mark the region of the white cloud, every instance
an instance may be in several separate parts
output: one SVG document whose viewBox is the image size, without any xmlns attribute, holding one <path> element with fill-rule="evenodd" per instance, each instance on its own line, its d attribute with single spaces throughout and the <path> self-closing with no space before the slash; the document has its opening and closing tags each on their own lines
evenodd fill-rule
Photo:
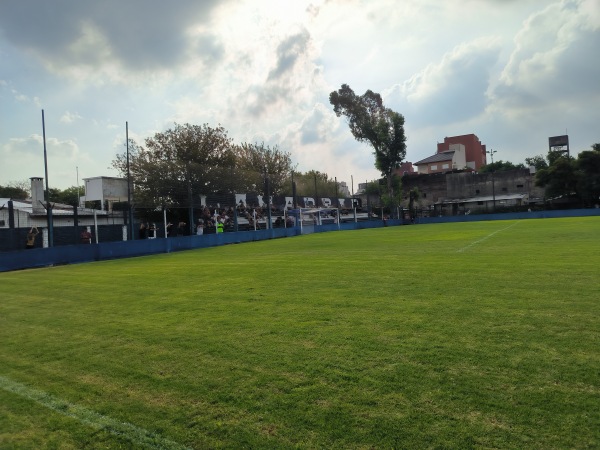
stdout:
<svg viewBox="0 0 600 450">
<path fill-rule="evenodd" d="M 481 38 L 471 42 L 462 44 L 445 54 L 440 62 L 431 64 L 405 82 L 384 93 L 385 100 L 408 116 L 415 126 L 430 126 L 464 121 L 484 112 L 487 104 L 487 92 L 492 71 L 500 52 L 500 41 L 495 38 Z"/>
<path fill-rule="evenodd" d="M 393 0 L 204 1 L 182 0 L 176 6 L 156 0 L 85 2 L 56 1 L 42 8 L 37 0 L 22 0 L 0 5 L 0 95 L 11 111 L 0 123 L 0 185 L 17 177 L 40 175 L 40 143 L 30 138 L 40 131 L 39 109 L 45 108 L 50 149 L 51 181 L 69 183 L 76 165 L 84 176 L 110 174 L 109 163 L 123 147 L 125 120 L 130 122 L 130 135 L 139 141 L 176 123 L 222 125 L 235 142 L 264 142 L 290 152 L 302 170 L 321 170 L 348 182 L 350 174 L 361 180 L 377 176 L 371 147 L 354 140 L 344 120 L 334 116 L 327 95 L 347 82 L 358 94 L 370 89 L 383 94 L 386 105 L 405 115 L 409 161 L 434 153 L 436 141 L 452 135 L 476 133 L 486 145 L 503 150 L 502 157 L 520 162 L 526 156 L 543 152 L 547 135 L 562 134 L 567 127 L 574 146 L 586 147 L 600 140 L 597 136 L 600 66 L 596 51 L 600 44 L 600 5 L 597 0 L 514 1 L 488 0 L 408 0 L 400 3 Z"/>
<path fill-rule="evenodd" d="M 70 124 L 82 118 L 78 113 L 72 113 L 68 111 L 65 111 L 65 112 L 61 117 L 59 120 L 61 123 Z"/>
<path fill-rule="evenodd" d="M 596 57 L 600 41 L 600 24 L 597 17 L 589 15 L 590 3 L 566 0 L 551 5 L 528 18 L 522 29 L 515 37 L 515 47 L 507 64 L 493 93 L 497 106 L 510 115 L 517 116 L 546 108 L 548 104 L 553 104 L 557 109 L 573 103 L 599 98 L 598 79 L 600 79 L 600 66 Z"/>
</svg>

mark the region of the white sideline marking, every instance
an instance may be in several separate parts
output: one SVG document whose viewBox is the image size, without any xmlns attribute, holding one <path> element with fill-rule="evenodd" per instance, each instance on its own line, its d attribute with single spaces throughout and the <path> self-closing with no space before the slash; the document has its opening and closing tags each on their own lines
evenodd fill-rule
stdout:
<svg viewBox="0 0 600 450">
<path fill-rule="evenodd" d="M 9 379 L 0 375 L 0 387 L 7 391 L 28 399 L 59 413 L 75 419 L 84 424 L 99 430 L 103 430 L 113 435 L 122 437 L 134 443 L 150 449 L 164 450 L 187 449 L 187 448 L 173 441 L 163 438 L 158 435 L 126 422 L 121 422 L 81 406 L 75 405 L 55 397 L 45 392 L 34 389 Z"/>
<path fill-rule="evenodd" d="M 456 251 L 458 252 L 462 252 L 486 240 L 498 233 L 506 230 L 517 225 L 521 221 L 518 221 L 502 229 L 497 230 L 482 238 Z"/>
</svg>

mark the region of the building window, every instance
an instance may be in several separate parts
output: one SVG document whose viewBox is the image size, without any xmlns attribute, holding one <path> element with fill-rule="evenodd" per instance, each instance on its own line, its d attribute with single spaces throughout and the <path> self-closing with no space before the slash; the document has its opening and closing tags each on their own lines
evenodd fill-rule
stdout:
<svg viewBox="0 0 600 450">
<path fill-rule="evenodd" d="M 5 225 L 5 220 L 0 220 L 0 227 L 4 227 Z"/>
<path fill-rule="evenodd" d="M 523 184 L 519 184 L 518 183 L 517 188 L 523 188 L 524 187 Z"/>
<path fill-rule="evenodd" d="M 475 193 L 478 194 L 480 194 L 480 190 L 478 189 L 476 189 Z"/>
<path fill-rule="evenodd" d="M 426 198 L 426 193 L 422 193 L 422 197 L 425 198 Z"/>
<path fill-rule="evenodd" d="M 502 190 L 503 192 L 507 192 L 507 188 L 505 187 L 503 187 Z"/>
<path fill-rule="evenodd" d="M 482 201 L 478 201 L 477 203 L 478 205 L 482 205 L 485 203 Z"/>
<path fill-rule="evenodd" d="M 430 169 L 433 170 L 437 170 L 437 165 L 431 165 Z"/>
<path fill-rule="evenodd" d="M 449 168 L 449 164 L 443 164 L 442 167 L 442 169 L 447 169 Z"/>
</svg>

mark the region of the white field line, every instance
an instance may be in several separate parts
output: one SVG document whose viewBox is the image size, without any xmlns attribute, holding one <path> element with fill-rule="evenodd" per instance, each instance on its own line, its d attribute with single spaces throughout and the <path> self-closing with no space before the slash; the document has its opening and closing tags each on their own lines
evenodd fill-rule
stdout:
<svg viewBox="0 0 600 450">
<path fill-rule="evenodd" d="M 136 444 L 149 449 L 164 450 L 186 449 L 188 448 L 131 424 L 126 422 L 122 422 L 100 414 L 94 411 L 81 406 L 75 405 L 55 397 L 45 392 L 31 388 L 2 376 L 0 376 L 0 388 L 33 401 L 38 404 L 64 415 L 72 418 L 97 430 L 103 430 L 113 435 L 124 438 Z"/>
<path fill-rule="evenodd" d="M 496 234 L 503 231 L 507 230 L 517 225 L 521 221 L 518 221 L 504 228 L 497 230 L 482 238 L 478 240 L 473 242 L 466 246 L 456 251 L 459 252 L 463 252 L 476 245 L 490 238 Z"/>
</svg>

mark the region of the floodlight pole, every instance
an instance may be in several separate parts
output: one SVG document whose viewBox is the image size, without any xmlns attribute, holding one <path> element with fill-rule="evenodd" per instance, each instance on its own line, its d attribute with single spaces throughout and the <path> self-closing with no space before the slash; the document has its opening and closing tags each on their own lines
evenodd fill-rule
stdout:
<svg viewBox="0 0 600 450">
<path fill-rule="evenodd" d="M 315 194 L 315 207 L 318 208 L 318 200 L 317 183 L 317 176 L 315 172 L 314 178 Z"/>
<path fill-rule="evenodd" d="M 50 202 L 50 198 L 48 176 L 47 153 L 46 141 L 45 124 L 44 111 L 42 108 L 42 116 L 43 138 L 44 160 L 45 171 L 46 191 L 46 208 L 48 227 L 48 246 L 51 247 L 53 246 L 53 225 L 52 206 Z"/>
<path fill-rule="evenodd" d="M 267 166 L 264 167 L 265 179 L 265 191 L 267 199 L 267 209 L 268 207 L 267 216 L 268 226 L 265 228 L 269 229 L 272 229 L 272 217 L 271 204 L 270 187 L 270 183 L 268 170 Z"/>
<path fill-rule="evenodd" d="M 294 172 L 292 169 L 291 173 L 292 191 L 292 201 L 293 209 L 295 209 L 297 208 L 296 197 L 296 185 L 294 179 Z"/>
<path fill-rule="evenodd" d="M 133 217 L 133 212 L 131 202 L 131 188 L 130 165 L 129 145 L 128 132 L 128 123 L 126 120 L 126 144 L 127 166 L 127 174 L 128 196 L 128 214 L 130 233 L 130 240 L 133 240 L 134 236 Z"/>
<path fill-rule="evenodd" d="M 496 210 L 495 187 L 494 171 L 494 167 L 492 167 L 491 176 L 492 174 L 492 183 L 493 203 L 493 211 L 495 214 Z M 491 160 L 492 166 L 493 164 L 493 155 L 498 152 L 496 151 L 491 149 L 485 153 L 490 153 Z"/>
</svg>

